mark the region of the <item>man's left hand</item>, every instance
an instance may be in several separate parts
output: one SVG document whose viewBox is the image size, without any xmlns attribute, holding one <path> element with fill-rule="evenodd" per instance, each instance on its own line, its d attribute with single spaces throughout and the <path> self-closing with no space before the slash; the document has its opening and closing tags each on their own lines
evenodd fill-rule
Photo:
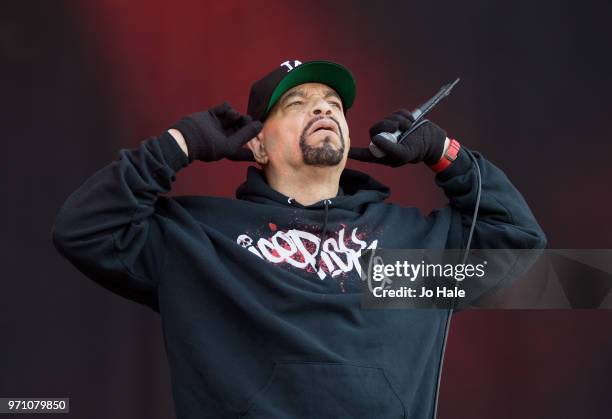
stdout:
<svg viewBox="0 0 612 419">
<path fill-rule="evenodd" d="M 349 158 L 361 161 L 378 163 L 394 167 L 402 166 L 407 163 L 417 163 L 422 161 L 428 165 L 432 165 L 438 162 L 442 156 L 447 136 L 444 130 L 429 120 L 420 126 L 399 144 L 386 140 L 373 138 L 382 131 L 392 133 L 398 130 L 405 132 L 412 126 L 414 120 L 410 112 L 404 109 L 400 109 L 372 126 L 369 131 L 371 139 L 376 146 L 387 154 L 381 158 L 375 157 L 368 148 L 351 147 L 348 154 Z"/>
</svg>

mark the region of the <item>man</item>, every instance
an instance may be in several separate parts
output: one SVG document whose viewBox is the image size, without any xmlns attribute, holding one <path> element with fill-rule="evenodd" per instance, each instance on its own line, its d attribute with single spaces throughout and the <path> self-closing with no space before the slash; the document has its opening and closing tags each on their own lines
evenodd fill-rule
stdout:
<svg viewBox="0 0 612 419">
<path fill-rule="evenodd" d="M 377 160 L 367 149 L 351 148 L 346 114 L 355 99 L 355 80 L 346 68 L 330 61 L 285 62 L 252 86 L 247 117 L 225 104 L 186 117 L 158 137 L 143 141 L 138 148 L 121 150 L 118 159 L 96 173 L 68 198 L 55 221 L 53 237 L 57 249 L 86 275 L 112 291 L 150 307 L 161 313 L 167 354 L 171 368 L 174 399 L 178 418 L 428 418 L 433 416 L 448 310 L 361 310 L 360 301 L 359 254 L 367 248 L 464 248 L 476 197 L 475 172 L 463 146 L 430 121 L 419 128 L 401 144 L 374 140 L 386 156 Z M 546 239 L 523 198 L 502 172 L 477 152 L 473 152 L 482 175 L 482 197 L 472 245 L 476 248 L 544 248 Z M 425 216 L 417 209 L 384 202 L 390 190 L 366 174 L 344 168 L 348 157 L 395 166 L 423 161 L 436 172 L 436 182 L 449 197 L 449 205 Z M 212 162 L 221 159 L 256 160 L 261 167 L 249 166 L 246 181 L 236 190 L 236 199 L 202 196 L 164 197 L 179 170 L 196 160 Z M 371 127 L 370 135 L 409 129 L 414 119 L 402 109 Z"/>
</svg>

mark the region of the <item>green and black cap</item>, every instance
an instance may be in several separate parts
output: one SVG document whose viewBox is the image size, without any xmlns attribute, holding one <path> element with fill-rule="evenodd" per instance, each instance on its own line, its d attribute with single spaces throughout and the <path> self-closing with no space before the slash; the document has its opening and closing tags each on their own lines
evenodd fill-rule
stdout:
<svg viewBox="0 0 612 419">
<path fill-rule="evenodd" d="M 337 92 L 343 103 L 344 113 L 352 106 L 356 93 L 356 84 L 352 74 L 347 68 L 335 62 L 318 60 L 303 63 L 298 60 L 287 60 L 274 70 L 253 84 L 251 88 L 247 112 L 254 120 L 264 121 L 274 105 L 286 91 L 300 84 L 314 82 L 326 84 Z"/>
</svg>

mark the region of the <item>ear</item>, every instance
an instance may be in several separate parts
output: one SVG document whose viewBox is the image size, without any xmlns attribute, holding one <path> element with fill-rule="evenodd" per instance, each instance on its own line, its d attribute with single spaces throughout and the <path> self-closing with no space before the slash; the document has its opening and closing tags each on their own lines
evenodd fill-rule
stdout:
<svg viewBox="0 0 612 419">
<path fill-rule="evenodd" d="M 253 138 L 246 143 L 247 146 L 252 152 L 256 161 L 261 165 L 265 165 L 269 162 L 269 158 L 265 149 L 263 141 L 263 133 L 261 130 L 257 135 L 257 136 Z"/>
</svg>

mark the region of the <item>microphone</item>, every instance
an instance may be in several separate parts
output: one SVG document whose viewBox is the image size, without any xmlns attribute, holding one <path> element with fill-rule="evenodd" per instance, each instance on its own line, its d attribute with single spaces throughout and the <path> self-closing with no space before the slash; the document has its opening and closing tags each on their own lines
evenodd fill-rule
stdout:
<svg viewBox="0 0 612 419">
<path fill-rule="evenodd" d="M 455 81 L 444 86 L 430 99 L 411 112 L 414 121 L 410 129 L 402 133 L 399 129 L 393 133 L 385 132 L 378 133 L 374 138 L 393 142 L 394 143 L 402 143 L 407 136 L 429 120 L 421 118 L 426 114 L 434 107 L 445 97 L 449 95 L 452 89 L 460 80 L 458 77 Z M 375 157 L 380 158 L 384 157 L 387 154 L 379 148 L 371 141 L 368 148 Z"/>
</svg>

